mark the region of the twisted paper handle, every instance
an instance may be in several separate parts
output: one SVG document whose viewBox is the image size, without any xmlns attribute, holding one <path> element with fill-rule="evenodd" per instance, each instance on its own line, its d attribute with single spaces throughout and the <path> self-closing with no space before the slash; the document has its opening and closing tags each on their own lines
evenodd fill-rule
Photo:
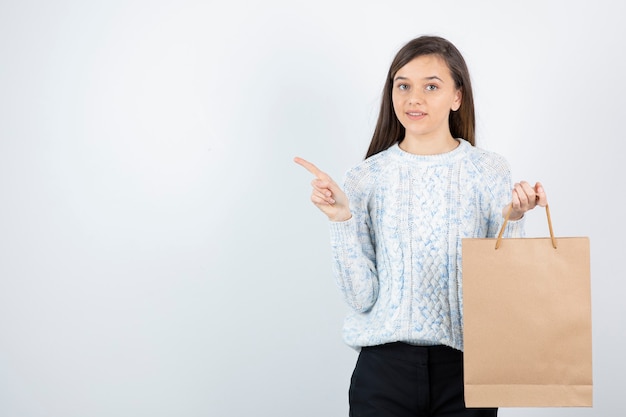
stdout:
<svg viewBox="0 0 626 417">
<path fill-rule="evenodd" d="M 495 250 L 499 249 L 502 240 L 502 236 L 509 219 L 510 215 L 512 211 L 512 205 L 509 205 L 509 209 L 507 211 L 504 222 L 501 228 L 496 241 Z M 549 230 L 553 248 L 556 249 L 557 247 L 556 240 L 554 236 L 550 214 L 549 205 L 545 206 Z"/>
</svg>

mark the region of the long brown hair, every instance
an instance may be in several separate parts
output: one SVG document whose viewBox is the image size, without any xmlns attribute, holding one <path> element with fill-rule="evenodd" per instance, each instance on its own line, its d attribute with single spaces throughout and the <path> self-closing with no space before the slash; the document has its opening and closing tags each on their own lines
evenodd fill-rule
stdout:
<svg viewBox="0 0 626 417">
<path fill-rule="evenodd" d="M 396 117 L 393 106 L 392 97 L 393 80 L 398 70 L 417 57 L 425 55 L 438 55 L 446 62 L 456 86 L 462 93 L 461 105 L 457 111 L 451 111 L 449 117 L 449 125 L 452 136 L 456 138 L 463 138 L 473 145 L 475 144 L 475 116 L 472 90 L 468 68 L 463 57 L 457 48 L 450 42 L 443 38 L 435 36 L 421 36 L 409 42 L 399 50 L 392 62 L 386 80 L 383 91 L 380 111 L 373 137 L 366 155 L 366 159 L 390 147 L 404 138 L 405 134 L 405 129 Z"/>
</svg>

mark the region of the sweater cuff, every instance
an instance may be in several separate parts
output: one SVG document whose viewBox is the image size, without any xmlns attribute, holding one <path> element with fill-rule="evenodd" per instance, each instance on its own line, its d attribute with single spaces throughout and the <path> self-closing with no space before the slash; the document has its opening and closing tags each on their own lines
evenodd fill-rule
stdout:
<svg viewBox="0 0 626 417">
<path fill-rule="evenodd" d="M 524 237 L 524 232 L 525 218 L 527 216 L 523 216 L 519 219 L 515 220 L 509 220 L 507 224 L 505 232 L 505 236 L 515 238 Z"/>
<path fill-rule="evenodd" d="M 356 234 L 356 223 L 353 216 L 349 219 L 345 221 L 337 221 L 339 222 L 330 221 L 329 223 L 331 242 L 333 246 L 349 240 Z"/>
</svg>

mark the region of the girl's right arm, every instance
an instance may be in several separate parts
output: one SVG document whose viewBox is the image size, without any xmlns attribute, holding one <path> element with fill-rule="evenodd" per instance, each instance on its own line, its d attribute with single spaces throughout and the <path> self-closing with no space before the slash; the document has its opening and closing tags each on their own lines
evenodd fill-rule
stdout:
<svg viewBox="0 0 626 417">
<path fill-rule="evenodd" d="M 376 301 L 378 294 L 378 279 L 375 263 L 376 256 L 367 220 L 367 212 L 365 208 L 359 209 L 363 204 L 356 203 L 354 216 L 350 210 L 349 199 L 340 187 L 326 174 L 320 170 L 313 164 L 301 158 L 297 158 L 293 160 L 317 177 L 312 182 L 313 190 L 311 196 L 311 200 L 322 212 L 326 214 L 331 222 L 331 242 L 333 257 L 333 269 L 337 283 L 341 290 L 348 305 L 357 312 L 363 312 L 369 310 Z"/>
</svg>

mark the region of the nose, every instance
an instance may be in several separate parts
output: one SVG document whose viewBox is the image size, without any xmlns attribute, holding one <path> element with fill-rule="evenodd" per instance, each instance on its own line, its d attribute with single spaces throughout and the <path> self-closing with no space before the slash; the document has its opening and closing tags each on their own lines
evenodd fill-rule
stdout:
<svg viewBox="0 0 626 417">
<path fill-rule="evenodd" d="M 412 105 L 418 105 L 422 103 L 422 97 L 416 90 L 412 91 L 410 96 L 409 99 L 409 104 Z"/>
</svg>

